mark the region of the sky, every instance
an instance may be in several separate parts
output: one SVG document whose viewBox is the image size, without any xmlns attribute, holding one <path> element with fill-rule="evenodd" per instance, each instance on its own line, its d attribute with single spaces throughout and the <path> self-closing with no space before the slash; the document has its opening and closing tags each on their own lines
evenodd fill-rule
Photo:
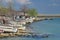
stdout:
<svg viewBox="0 0 60 40">
<path fill-rule="evenodd" d="M 14 2 L 14 7 L 16 10 L 20 10 L 18 9 L 24 5 L 26 5 L 31 8 L 35 8 L 38 12 L 38 13 L 43 14 L 60 14 L 60 0 L 3 0 L 4 5 L 8 4 L 10 2 Z"/>
</svg>

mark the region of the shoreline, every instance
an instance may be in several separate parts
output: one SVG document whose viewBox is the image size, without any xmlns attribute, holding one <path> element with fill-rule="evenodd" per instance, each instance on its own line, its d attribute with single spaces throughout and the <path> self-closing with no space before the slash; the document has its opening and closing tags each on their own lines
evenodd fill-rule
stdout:
<svg viewBox="0 0 60 40">
<path fill-rule="evenodd" d="M 30 36 L 32 37 L 38 34 L 33 33 L 28 29 L 26 30 L 18 30 L 18 32 L 14 33 L 0 33 L 0 38 L 9 37 L 14 37 L 18 36 L 22 37 L 23 35 L 25 37 Z M 46 19 L 40 19 L 42 20 L 38 19 L 40 20 L 36 20 L 32 22 L 33 23 L 38 21 L 42 21 Z M 29 26 L 31 23 L 27 23 L 25 26 L 29 28 Z M 45 35 L 40 36 L 42 37 L 42 36 L 44 37 L 48 37 L 48 35 L 43 36 Z M 27 30 L 29 31 L 31 32 L 27 32 Z"/>
</svg>

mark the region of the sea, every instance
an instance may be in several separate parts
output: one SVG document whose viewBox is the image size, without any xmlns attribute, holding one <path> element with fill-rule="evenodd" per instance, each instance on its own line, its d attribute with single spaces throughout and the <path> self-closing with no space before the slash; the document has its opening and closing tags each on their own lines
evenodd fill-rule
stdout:
<svg viewBox="0 0 60 40">
<path fill-rule="evenodd" d="M 28 26 L 36 33 L 43 33 L 41 34 L 46 33 L 52 34 L 50 35 L 52 36 L 45 38 L 38 38 L 34 37 L 36 38 L 30 37 L 12 37 L 0 38 L 0 40 L 60 40 L 60 18 L 54 18 L 51 20 L 46 20 L 34 22 Z"/>
</svg>

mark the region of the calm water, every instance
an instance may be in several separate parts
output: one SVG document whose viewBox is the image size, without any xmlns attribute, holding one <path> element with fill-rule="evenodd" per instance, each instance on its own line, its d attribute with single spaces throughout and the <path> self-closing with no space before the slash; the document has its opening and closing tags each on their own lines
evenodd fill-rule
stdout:
<svg viewBox="0 0 60 40">
<path fill-rule="evenodd" d="M 32 29 L 37 33 L 52 33 L 50 34 L 55 35 L 47 38 L 33 38 L 29 37 L 31 38 L 24 37 L 20 38 L 22 37 L 17 37 L 5 38 L 1 38 L 0 40 L 60 40 L 60 18 L 56 18 L 52 20 L 47 20 L 36 22 L 33 23 L 29 26 L 34 27 Z"/>
</svg>

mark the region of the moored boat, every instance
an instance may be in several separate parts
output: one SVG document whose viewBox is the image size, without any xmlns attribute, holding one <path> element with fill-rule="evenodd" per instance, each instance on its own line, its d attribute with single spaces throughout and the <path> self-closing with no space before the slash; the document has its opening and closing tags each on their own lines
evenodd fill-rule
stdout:
<svg viewBox="0 0 60 40">
<path fill-rule="evenodd" d="M 17 28 L 16 28 L 9 26 L 1 26 L 0 24 L 0 29 L 1 29 L 5 32 L 17 32 Z"/>
<path fill-rule="evenodd" d="M 33 22 L 33 18 L 26 18 L 26 23 L 32 23 Z"/>
</svg>

